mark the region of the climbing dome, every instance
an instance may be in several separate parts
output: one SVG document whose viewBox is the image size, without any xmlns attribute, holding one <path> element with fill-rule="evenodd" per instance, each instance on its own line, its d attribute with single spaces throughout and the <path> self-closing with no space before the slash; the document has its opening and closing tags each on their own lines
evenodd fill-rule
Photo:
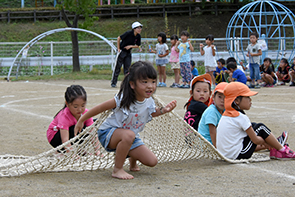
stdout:
<svg viewBox="0 0 295 197">
<path fill-rule="evenodd" d="M 227 48 L 231 56 L 233 56 L 239 61 L 243 60 L 244 62 L 248 62 L 246 49 L 250 41 L 249 36 L 251 32 L 257 32 L 259 35 L 259 42 L 262 43 L 265 41 L 262 48 L 263 54 L 261 58 L 263 62 L 264 57 L 270 57 L 276 66 L 282 57 L 287 58 L 290 62 L 294 56 L 295 36 L 295 21 L 294 23 L 295 15 L 287 7 L 277 2 L 264 0 L 251 2 L 238 10 L 231 19 L 228 25 L 226 34 L 227 42 Z"/>
</svg>

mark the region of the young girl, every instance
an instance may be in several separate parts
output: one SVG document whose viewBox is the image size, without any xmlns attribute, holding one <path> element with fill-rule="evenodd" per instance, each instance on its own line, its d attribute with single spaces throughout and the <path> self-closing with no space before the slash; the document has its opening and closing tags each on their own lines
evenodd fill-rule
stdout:
<svg viewBox="0 0 295 197">
<path fill-rule="evenodd" d="M 270 58 L 265 58 L 262 66 L 261 67 L 262 74 L 261 75 L 262 80 L 265 82 L 265 87 L 273 87 L 273 86 L 276 82 L 276 77 L 273 69 L 274 67 Z"/>
<path fill-rule="evenodd" d="M 112 152 L 116 151 L 115 164 L 112 174 L 113 177 L 121 179 L 133 179 L 133 176 L 124 171 L 123 167 L 126 157 L 129 157 L 130 167 L 130 171 L 138 171 L 140 170 L 136 163 L 137 160 L 143 164 L 152 167 L 157 164 L 157 159 L 153 152 L 152 152 L 147 148 L 139 137 L 139 133 L 143 130 L 146 123 L 150 121 L 154 117 L 164 114 L 173 110 L 176 106 L 176 100 L 172 101 L 164 107 L 158 108 L 156 107 L 152 96 L 156 89 L 157 73 L 153 66 L 149 63 L 140 61 L 133 64 L 130 68 L 121 85 L 119 93 L 113 98 L 98 105 L 90 110 L 81 117 L 75 127 L 75 133 L 79 132 L 82 128 L 83 122 L 91 117 L 107 110 L 112 109 L 113 113 L 103 122 L 98 131 L 99 141 L 106 150 Z"/>
<path fill-rule="evenodd" d="M 222 114 L 224 110 L 224 96 L 223 91 L 226 86 L 229 83 L 223 82 L 221 82 L 215 87 L 213 96 L 210 99 L 209 107 L 205 110 L 203 114 L 199 123 L 199 127 L 198 132 L 206 139 L 212 144 L 216 147 L 216 128 L 218 124 Z"/>
<path fill-rule="evenodd" d="M 169 52 L 168 47 L 166 43 L 166 34 L 162 32 L 158 34 L 158 42 L 160 42 L 156 44 L 156 50 L 151 50 L 150 52 L 157 54 L 156 57 L 156 63 L 159 75 L 159 82 L 158 86 L 161 87 L 166 87 L 166 70 L 165 72 L 166 65 L 168 62 L 168 58 Z"/>
<path fill-rule="evenodd" d="M 222 116 L 219 122 L 217 129 L 217 149 L 226 157 L 230 159 L 247 159 L 251 157 L 254 151 L 261 150 L 267 148 L 271 149 L 270 153 L 270 157 L 278 159 L 289 158 L 295 158 L 295 153 L 286 145 L 279 143 L 278 141 L 268 128 L 262 123 L 254 124 L 256 123 L 251 123 L 249 119 L 245 114 L 244 110 L 249 110 L 251 106 L 251 100 L 250 96 L 255 96 L 258 92 L 254 92 L 249 89 L 245 84 L 238 82 L 232 82 L 225 87 L 224 91 L 225 101 L 225 111 Z M 285 139 L 283 143 L 287 140 Z"/>
<path fill-rule="evenodd" d="M 178 41 L 178 37 L 177 35 L 173 35 L 170 37 L 171 47 L 171 52 L 169 61 L 171 65 L 171 69 L 173 69 L 175 78 L 175 82 L 169 87 L 173 88 L 177 88 L 179 87 L 180 73 L 179 53 L 180 52 L 177 52 L 175 48 L 176 48 L 176 44 Z"/>
<path fill-rule="evenodd" d="M 78 85 L 72 85 L 66 89 L 65 96 L 65 104 L 63 108 L 54 116 L 54 120 L 51 122 L 47 131 L 47 137 L 48 141 L 53 147 L 57 147 L 75 136 L 74 133 L 74 128 L 77 122 L 82 115 L 88 111 L 85 107 L 86 107 L 87 97 L 86 92 L 82 86 Z M 93 124 L 93 120 L 91 117 L 83 121 L 84 128 Z M 69 143 L 68 147 L 72 146 Z"/>
<path fill-rule="evenodd" d="M 294 57 L 292 66 L 291 67 L 289 71 L 290 81 L 290 86 L 295 86 L 295 57 Z"/>
<path fill-rule="evenodd" d="M 277 72 L 276 73 L 279 81 L 281 81 L 280 85 L 284 85 L 290 81 L 289 71 L 290 67 L 288 62 L 287 59 L 283 58 L 282 58 L 280 62 L 280 64 Z"/>
<path fill-rule="evenodd" d="M 190 88 L 191 86 L 190 94 L 191 96 L 189 100 L 184 107 L 188 108 L 187 109 L 186 114 L 185 112 L 184 120 L 190 125 L 197 131 L 198 131 L 198 125 L 202 115 L 205 110 L 208 106 L 209 100 L 211 93 L 211 76 L 208 74 L 204 74 L 196 77 L 191 81 Z"/>
</svg>

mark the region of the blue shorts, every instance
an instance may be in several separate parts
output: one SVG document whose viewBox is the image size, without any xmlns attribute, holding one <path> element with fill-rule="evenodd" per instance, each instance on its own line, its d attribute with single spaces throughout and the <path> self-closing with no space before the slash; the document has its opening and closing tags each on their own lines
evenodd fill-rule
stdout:
<svg viewBox="0 0 295 197">
<path fill-rule="evenodd" d="M 261 79 L 260 75 L 260 71 L 259 64 L 255 63 L 250 63 L 249 66 L 250 64 L 249 68 L 250 66 L 250 77 L 253 81 L 253 79 L 257 80 Z"/>
<path fill-rule="evenodd" d="M 99 140 L 101 144 L 105 149 L 106 151 L 110 152 L 114 152 L 117 150 L 115 149 L 109 149 L 108 146 L 111 138 L 114 132 L 117 128 L 113 127 L 114 128 L 110 128 L 103 130 L 99 130 L 97 131 Z M 130 150 L 132 150 L 142 145 L 144 145 L 143 141 L 139 138 L 135 137 L 135 138 L 131 147 Z"/>
</svg>

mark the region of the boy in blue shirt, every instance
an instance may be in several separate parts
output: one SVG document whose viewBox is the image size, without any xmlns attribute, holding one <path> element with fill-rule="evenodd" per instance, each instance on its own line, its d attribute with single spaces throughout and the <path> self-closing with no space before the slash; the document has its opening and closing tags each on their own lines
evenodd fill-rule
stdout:
<svg viewBox="0 0 295 197">
<path fill-rule="evenodd" d="M 247 78 L 245 74 L 242 70 L 238 69 L 237 70 L 237 66 L 236 63 L 232 62 L 230 62 L 227 64 L 227 68 L 230 73 L 229 72 L 229 76 L 228 81 L 231 82 L 237 81 L 242 83 L 246 84 L 247 80 Z"/>
<path fill-rule="evenodd" d="M 222 58 L 220 58 L 217 62 L 218 67 L 217 65 L 216 70 L 214 73 L 215 80 L 216 84 L 219 84 L 220 82 L 224 82 L 226 81 L 225 79 L 225 75 L 224 77 L 225 71 L 228 69 L 225 66 L 225 60 Z"/>
<path fill-rule="evenodd" d="M 195 63 L 192 59 L 191 61 L 191 65 L 192 77 L 193 78 L 199 75 L 198 72 L 197 68 L 195 68 Z"/>
</svg>

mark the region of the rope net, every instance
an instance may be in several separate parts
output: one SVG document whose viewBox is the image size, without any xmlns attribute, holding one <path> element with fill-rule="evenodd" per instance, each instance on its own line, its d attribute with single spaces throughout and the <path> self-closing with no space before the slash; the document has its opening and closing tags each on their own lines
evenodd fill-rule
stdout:
<svg viewBox="0 0 295 197">
<path fill-rule="evenodd" d="M 11 176 L 18 176 L 31 173 L 44 172 L 76 171 L 93 170 L 110 168 L 114 166 L 114 161 L 115 153 L 106 152 L 99 142 L 97 135 L 97 130 L 101 124 L 112 112 L 107 111 L 100 114 L 94 124 L 83 130 L 80 134 L 63 144 L 46 152 L 33 156 L 26 156 L 4 155 L 0 156 L 0 177 Z M 171 112 L 160 116 L 156 117 L 146 125 L 144 131 L 140 133 L 141 138 L 145 144 L 157 157 L 159 163 L 170 162 L 191 159 L 208 158 L 218 160 L 223 160 L 230 163 L 242 163 L 256 161 L 265 161 L 269 160 L 269 156 L 262 154 L 254 154 L 249 160 L 233 160 L 226 158 L 218 152 L 216 148 L 189 125 L 177 113 Z M 154 97 L 157 107 L 165 106 L 163 102 Z M 124 165 L 128 165 L 129 161 L 127 158 Z"/>
</svg>

